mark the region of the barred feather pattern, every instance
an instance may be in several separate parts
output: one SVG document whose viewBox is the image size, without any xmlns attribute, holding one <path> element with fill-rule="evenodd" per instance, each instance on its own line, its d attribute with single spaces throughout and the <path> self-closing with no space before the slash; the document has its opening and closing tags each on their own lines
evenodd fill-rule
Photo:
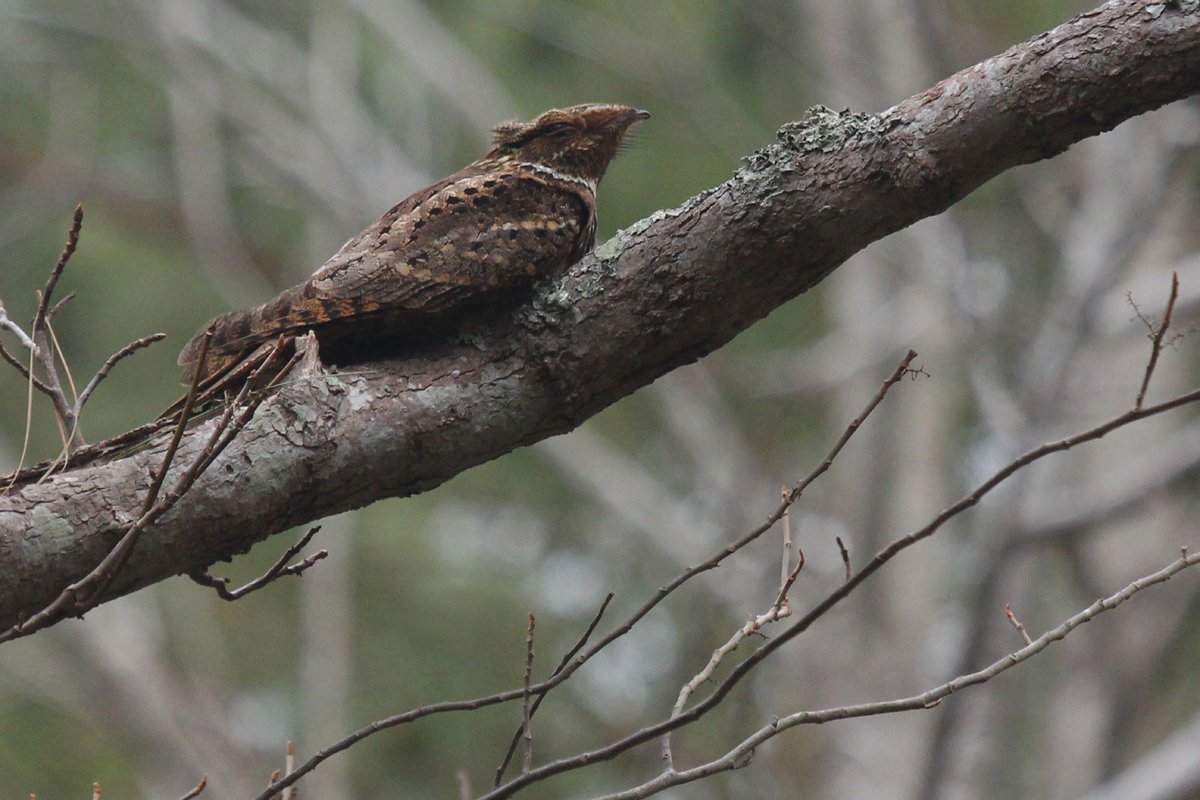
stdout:
<svg viewBox="0 0 1200 800">
<path fill-rule="evenodd" d="M 201 379 L 208 379 L 231 367 L 266 341 L 314 330 L 319 335 L 353 336 L 357 322 L 382 319 L 387 333 L 399 333 L 449 319 L 470 300 L 561 271 L 593 247 L 596 228 L 596 187 L 632 125 L 649 116 L 646 112 L 618 105 L 591 104 L 547 111 L 531 123 L 506 123 L 496 129 L 495 147 L 487 155 L 453 175 L 405 199 L 350 241 L 308 280 L 254 309 L 227 313 L 209 322 L 184 348 L 178 362 L 186 367 L 184 383 L 191 382 L 206 331 L 214 331 Z"/>
</svg>

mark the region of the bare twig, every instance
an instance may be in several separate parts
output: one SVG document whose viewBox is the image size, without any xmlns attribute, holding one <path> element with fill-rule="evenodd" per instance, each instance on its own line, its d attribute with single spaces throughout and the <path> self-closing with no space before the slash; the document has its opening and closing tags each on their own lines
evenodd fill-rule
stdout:
<svg viewBox="0 0 1200 800">
<path fill-rule="evenodd" d="M 77 418 L 81 413 L 85 404 L 100 383 L 118 362 L 128 357 L 137 351 L 165 338 L 166 333 L 157 333 L 139 339 L 126 346 L 116 353 L 110 356 L 90 381 L 78 398 L 75 405 L 74 411 Z"/>
<path fill-rule="evenodd" d="M 910 365 L 917 355 L 916 351 L 909 350 L 896 369 L 884 382 L 876 394 L 860 414 L 847 427 L 825 460 L 811 473 L 794 487 L 785 497 L 782 505 L 773 516 L 777 520 L 800 497 L 804 490 L 830 467 L 834 459 L 853 435 L 884 398 L 891 387 L 907 374 L 911 374 L 915 378 L 919 374 L 923 374 L 923 370 L 911 370 Z"/>
<path fill-rule="evenodd" d="M 83 219 L 82 205 L 76 209 L 67 242 L 43 289 L 39 293 L 39 301 L 29 337 L 34 345 L 30 348 L 46 375 L 46 384 L 52 391 L 48 394 L 55 408 L 60 427 L 67 436 L 66 447 L 73 449 L 83 445 L 71 404 L 67 399 L 57 372 L 56 362 L 57 342 L 52 342 L 53 332 L 48 319 L 48 306 L 56 286 L 67 263 L 77 247 Z"/>
<path fill-rule="evenodd" d="M 192 800 L 196 797 L 206 788 L 207 782 L 207 774 L 203 774 L 202 779 L 196 787 L 179 799 L 182 800 Z"/>
<path fill-rule="evenodd" d="M 11 355 L 0 341 L 0 357 L 16 369 L 27 380 L 33 380 L 33 387 L 44 393 L 50 393 L 50 388 L 37 377 L 32 375 L 28 368 L 18 359 Z M 4 315 L 3 305 L 0 302 L 0 327 L 8 319 Z"/>
<path fill-rule="evenodd" d="M 138 340 L 123 348 L 109 358 L 84 389 L 83 393 L 78 395 L 72 409 L 72 423 L 74 427 L 69 436 L 64 436 L 63 449 L 40 477 L 38 483 L 45 481 L 61 465 L 64 470 L 69 463 L 72 450 L 72 444 L 75 440 L 83 407 L 96 388 L 117 362 L 150 344 L 165 338 L 166 333 L 158 333 Z M 53 341 L 65 368 L 67 364 L 55 337 Z M 67 369 L 68 378 L 74 392 L 74 383 Z"/>
<path fill-rule="evenodd" d="M 109 358 L 80 394 L 77 390 L 66 356 L 57 339 L 52 323 L 53 318 L 74 295 L 70 293 L 55 305 L 50 306 L 54 291 L 68 262 L 78 246 L 83 217 L 82 206 L 78 206 L 63 250 L 44 287 L 38 294 L 38 305 L 28 334 L 9 318 L 4 304 L 0 300 L 0 328 L 12 332 L 31 355 L 28 368 L 0 345 L 0 357 L 15 368 L 35 388 L 50 398 L 63 441 L 63 453 L 51 463 L 46 475 L 53 471 L 59 463 L 69 464 L 70 454 L 86 446 L 80 430 L 80 417 L 84 404 L 117 362 L 155 341 L 165 338 L 165 334 L 157 334 L 137 340 Z M 70 389 L 72 400 L 68 399 L 58 373 L 57 361 L 61 361 Z M 34 373 L 34 363 L 40 364 L 45 377 L 40 380 Z M 18 468 L 12 480 L 21 472 Z"/>
<path fill-rule="evenodd" d="M 18 462 L 17 468 L 14 472 L 12 478 L 5 487 L 5 492 L 10 491 L 16 481 L 27 454 L 32 430 L 32 416 L 34 379 L 32 374 L 33 358 L 33 352 L 31 351 L 30 360 L 30 367 L 26 373 L 28 377 L 26 403 L 26 413 L 22 448 Z"/>
<path fill-rule="evenodd" d="M 534 655 L 534 646 L 535 618 L 534 614 L 530 612 L 526 644 L 526 662 L 524 676 L 524 693 L 522 705 L 524 750 L 523 773 L 528 773 L 532 767 L 532 742 L 531 719 L 531 683 Z"/>
<path fill-rule="evenodd" d="M 1005 610 L 1006 616 L 1009 621 L 1019 633 L 1027 645 L 1032 643 L 1028 634 L 1024 626 L 1015 616 L 1011 610 L 1010 606 L 1006 604 Z"/>
<path fill-rule="evenodd" d="M 961 676 L 918 695 L 908 698 L 792 714 L 774 721 L 744 740 L 720 758 L 684 772 L 662 773 L 654 779 L 625 791 L 598 797 L 593 800 L 633 800 L 648 797 L 665 789 L 738 768 L 748 763 L 756 748 L 784 730 L 804 724 L 818 724 L 838 720 L 932 708 L 938 705 L 942 699 L 965 688 L 981 684 L 1036 655 L 1095 617 L 1120 605 L 1142 589 L 1166 581 L 1179 572 L 1200 563 L 1200 554 L 1188 556 L 1185 547 L 1181 558 L 1159 571 L 1138 579 L 1110 597 L 1100 600 L 1025 646 L 979 671 Z"/>
<path fill-rule="evenodd" d="M 830 452 L 817 468 L 794 487 L 776 510 L 761 525 L 725 547 L 706 561 L 685 570 L 661 588 L 618 627 L 593 645 L 572 656 L 570 661 L 545 680 L 530 687 L 532 693 L 542 695 L 569 679 L 577 669 L 614 641 L 622 637 L 667 597 L 694 577 L 717 567 L 726 559 L 760 537 L 774 526 L 798 499 L 805 488 L 829 468 L 836 456 L 879 404 L 892 386 L 910 372 L 909 365 L 917 354 L 911 349 L 860 414 L 848 426 Z M 436 714 L 472 710 L 524 698 L 524 687 L 464 701 L 446 701 L 427 705 L 375 721 L 317 752 L 287 777 L 273 783 L 254 800 L 267 800 L 283 788 L 298 780 L 329 758 L 352 747 L 358 742 L 378 732 Z M 542 777 L 530 778 L 524 774 L 506 787 L 496 787 L 487 797 L 508 795 L 513 784 L 519 781 L 523 784 Z M 650 739 L 680 725 L 671 724 L 652 732 Z M 543 775 L 546 767 L 540 767 L 527 775 Z M 695 708 L 685 714 L 693 714 Z"/>
<path fill-rule="evenodd" d="M 1141 409 L 1153 374 L 1164 345 L 1164 337 L 1169 329 L 1173 310 L 1179 294 L 1179 280 L 1177 272 L 1173 272 L 1171 290 L 1162 321 L 1158 325 L 1153 324 L 1141 317 L 1141 314 L 1134 305 L 1139 317 L 1150 327 L 1152 347 L 1151 354 L 1147 364 L 1143 380 L 1135 402 L 1135 409 Z"/>
<path fill-rule="evenodd" d="M 799 574 L 803 566 L 803 555 L 800 562 L 785 580 L 777 597 L 771 608 L 765 613 L 749 620 L 726 642 L 713 653 L 705 667 L 681 688 L 671 712 L 672 718 L 679 716 L 686 706 L 688 700 L 698 687 L 710 679 L 725 657 L 734 651 L 746 639 L 755 634 L 760 633 L 763 627 L 782 618 L 790 616 L 792 612 L 786 601 L 786 593 Z M 661 739 L 661 758 L 665 772 L 674 772 L 674 767 L 671 740 L 671 734 L 669 730 Z"/>
<path fill-rule="evenodd" d="M 59 279 L 68 261 L 75 251 L 78 244 L 83 218 L 83 210 L 82 205 L 78 205 L 74 213 L 72 226 L 68 234 L 68 240 L 41 294 L 39 305 L 34 320 L 33 328 L 35 331 L 41 328 L 46 320 L 48 304 Z"/>
<path fill-rule="evenodd" d="M 297 361 L 294 357 L 275 378 L 247 402 L 247 395 L 257 373 L 247 383 L 215 427 L 207 442 L 193 461 L 178 478 L 173 489 L 160 497 L 160 491 L 189 418 L 197 382 L 193 381 L 189 397 L 161 466 L 153 481 L 139 516 L 105 558 L 84 578 L 66 587 L 52 603 L 36 614 L 0 634 L 0 643 L 31 634 L 56 622 L 68 615 L 81 615 L 98 605 L 111 582 L 127 562 L 142 532 L 173 507 L 248 422 L 260 404 Z"/>
<path fill-rule="evenodd" d="M 805 565 L 805 557 L 802 549 L 797 548 L 798 558 L 798 562 L 793 570 L 785 579 L 776 598 L 774 605 L 775 609 L 782 609 L 788 605 L 788 600 L 787 595 Z"/>
<path fill-rule="evenodd" d="M 835 538 L 844 565 L 845 573 L 845 580 L 848 581 L 851 579 L 853 572 L 849 552 L 840 536 L 836 536 Z"/>
<path fill-rule="evenodd" d="M 321 529 L 319 525 L 312 528 L 283 554 L 267 572 L 237 589 L 233 590 L 226 589 L 229 579 L 213 577 L 206 568 L 187 572 L 188 577 L 200 585 L 213 588 L 221 599 L 232 602 L 271 583 L 281 577 L 294 575 L 298 576 L 321 560 L 328 556 L 328 551 L 322 549 L 293 565 L 287 563 L 301 551 Z"/>
<path fill-rule="evenodd" d="M 295 761 L 295 749 L 292 741 L 288 741 L 287 745 L 285 763 L 285 774 L 289 774 L 294 769 Z M 296 791 L 294 785 L 285 788 L 281 796 L 281 800 L 294 800 Z"/>
<path fill-rule="evenodd" d="M 790 515 L 785 511 L 782 521 L 783 537 L 783 546 L 781 576 L 781 588 L 787 581 L 791 565 L 791 552 L 793 545 L 790 522 Z M 790 490 L 785 486 L 782 491 L 782 498 L 786 501 Z"/>
<path fill-rule="evenodd" d="M 46 317 L 47 321 L 52 321 L 59 311 L 69 302 L 76 298 L 76 293 L 72 290 L 61 300 L 48 310 Z"/>
<path fill-rule="evenodd" d="M 563 671 L 579 651 L 584 647 L 601 620 L 614 595 L 609 592 L 583 634 L 573 647 L 566 653 L 552 674 L 552 678 L 556 676 Z M 519 725 L 511 740 L 505 756 L 501 764 L 497 769 L 494 780 L 494 788 L 501 784 L 505 772 L 520 743 L 523 732 L 523 727 Z M 544 691 L 536 695 L 529 713 L 531 720 L 547 695 Z"/>
<path fill-rule="evenodd" d="M 949 520 L 974 506 L 997 486 L 1017 471 L 1046 456 L 1101 437 L 1126 425 L 1200 400 L 1200 389 L 1154 406 L 1133 409 L 1085 432 L 1035 448 L 1011 462 L 966 496 L 940 513 L 926 525 L 886 547 L 861 569 L 803 617 L 786 630 L 760 647 L 732 670 L 729 676 L 716 687 L 710 695 L 682 714 L 643 728 L 603 747 L 549 763 L 515 779 L 484 796 L 479 800 L 497 800 L 511 796 L 525 786 L 552 776 L 600 761 L 611 759 L 630 749 L 697 720 L 721 702 L 744 677 L 773 652 L 805 631 L 899 553 L 936 532 Z"/>
</svg>

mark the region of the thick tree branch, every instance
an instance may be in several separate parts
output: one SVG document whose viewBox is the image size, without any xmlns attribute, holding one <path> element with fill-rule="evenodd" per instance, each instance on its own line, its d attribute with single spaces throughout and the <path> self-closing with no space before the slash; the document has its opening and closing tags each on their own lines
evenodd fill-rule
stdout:
<svg viewBox="0 0 1200 800">
<path fill-rule="evenodd" d="M 131 560 L 109 589 L 111 597 L 237 554 L 273 533 L 380 499 L 422 492 L 479 463 L 577 426 L 596 412 L 668 371 L 714 350 L 778 306 L 814 285 L 865 245 L 945 208 L 1009 167 L 1045 158 L 1136 115 L 1200 91 L 1200 13 L 1193 2 L 1163 3 L 1117 0 L 971 68 L 875 117 L 817 110 L 804 121 L 783 126 L 778 142 L 754 154 L 733 178 L 671 211 L 659 212 L 606 243 L 516 312 L 464 325 L 458 336 L 415 353 L 332 375 L 308 369 L 263 404 L 255 418 L 178 504 L 144 535 Z M 100 562 L 135 518 L 165 444 L 161 442 L 125 457 L 55 475 L 39 485 L 19 485 L 0 499 L 0 628 L 36 611 Z M 201 449 L 215 421 L 197 423 L 183 439 L 178 463 L 188 464 Z"/>
</svg>

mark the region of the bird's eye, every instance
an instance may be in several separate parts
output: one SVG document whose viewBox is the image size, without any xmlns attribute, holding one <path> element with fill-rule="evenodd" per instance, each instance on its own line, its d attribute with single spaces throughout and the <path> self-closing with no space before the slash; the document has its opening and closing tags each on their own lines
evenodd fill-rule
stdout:
<svg viewBox="0 0 1200 800">
<path fill-rule="evenodd" d="M 542 130 L 542 134 L 553 134 L 572 129 L 573 127 L 569 122 L 554 122 L 546 125 Z"/>
</svg>

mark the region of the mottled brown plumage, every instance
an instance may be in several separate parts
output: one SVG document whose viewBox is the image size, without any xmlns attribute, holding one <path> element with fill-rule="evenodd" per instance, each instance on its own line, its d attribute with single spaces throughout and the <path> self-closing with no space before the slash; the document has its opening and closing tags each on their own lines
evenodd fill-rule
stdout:
<svg viewBox="0 0 1200 800">
<path fill-rule="evenodd" d="M 402 201 L 342 248 L 308 280 L 255 309 L 230 313 L 214 319 L 185 346 L 178 363 L 186 366 L 185 383 L 190 381 L 206 329 L 214 332 L 202 378 L 221 372 L 265 343 L 308 330 L 344 336 L 362 321 L 373 320 L 372 329 L 399 333 L 449 318 L 468 301 L 490 292 L 531 282 L 534 277 L 556 273 L 577 260 L 593 246 L 596 228 L 595 189 L 631 126 L 650 114 L 620 105 L 591 104 L 547 111 L 530 123 L 505 123 L 495 129 L 495 149 L 473 164 Z"/>
</svg>

